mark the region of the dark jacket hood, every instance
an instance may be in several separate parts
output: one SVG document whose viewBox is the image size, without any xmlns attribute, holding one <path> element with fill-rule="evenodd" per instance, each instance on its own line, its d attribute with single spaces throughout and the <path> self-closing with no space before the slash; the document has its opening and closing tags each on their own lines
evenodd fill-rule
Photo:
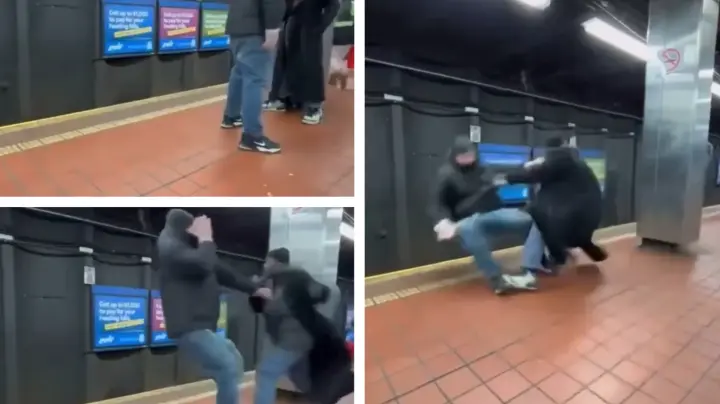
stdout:
<svg viewBox="0 0 720 404">
<path fill-rule="evenodd" d="M 457 136 L 450 150 L 448 156 L 449 161 L 452 167 L 461 171 L 480 167 L 478 159 L 478 146 L 468 138 L 464 136 Z M 457 164 L 456 157 L 461 154 L 467 153 L 471 152 L 475 155 L 475 163 L 468 166 L 461 166 Z"/>
<path fill-rule="evenodd" d="M 172 209 L 167 213 L 166 218 L 165 229 L 178 234 L 186 233 L 188 228 L 192 225 L 194 219 L 193 215 L 186 211 L 181 209 Z"/>
<path fill-rule="evenodd" d="M 194 220 L 194 216 L 190 213 L 181 209 L 172 209 L 167 213 L 164 227 L 160 234 L 160 237 L 166 237 L 178 240 L 192 246 L 197 246 L 197 241 L 196 237 L 187 232 L 188 229 L 192 224 Z"/>
<path fill-rule="evenodd" d="M 570 147 L 562 146 L 558 147 L 548 148 L 545 153 L 545 160 L 552 161 L 559 161 L 569 159 L 575 159 L 577 155 L 577 150 Z"/>
</svg>

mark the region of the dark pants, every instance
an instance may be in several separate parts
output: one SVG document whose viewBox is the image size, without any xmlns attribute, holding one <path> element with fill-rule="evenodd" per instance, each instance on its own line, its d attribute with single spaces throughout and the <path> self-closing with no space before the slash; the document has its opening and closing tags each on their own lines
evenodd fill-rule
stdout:
<svg viewBox="0 0 720 404">
<path fill-rule="evenodd" d="M 184 335 L 179 339 L 178 344 L 181 354 L 186 355 L 192 360 L 199 365 L 204 375 L 215 382 L 217 389 L 216 404 L 239 404 L 240 397 L 238 384 L 240 383 L 244 373 L 244 361 L 242 356 L 235 346 L 233 342 L 209 330 L 197 330 Z"/>
</svg>

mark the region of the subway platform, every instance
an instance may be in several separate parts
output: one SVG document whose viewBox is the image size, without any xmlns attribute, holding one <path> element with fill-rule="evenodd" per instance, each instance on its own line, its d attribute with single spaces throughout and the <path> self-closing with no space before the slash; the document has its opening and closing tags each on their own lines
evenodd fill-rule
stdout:
<svg viewBox="0 0 720 404">
<path fill-rule="evenodd" d="M 385 280 L 366 286 L 366 404 L 501 404 L 705 404 L 717 402 L 720 395 L 720 219 L 715 213 L 705 214 L 701 239 L 692 255 L 685 256 L 639 249 L 632 228 L 604 236 L 611 258 L 597 267 L 586 262 L 556 278 L 541 278 L 540 291 L 503 297 L 493 296 L 472 273 L 469 263 L 444 271 L 426 270 L 424 274 L 406 275 L 404 280 Z M 500 258 L 508 262 L 517 259 L 517 250 Z M 453 276 L 437 275 L 449 271 Z"/>
<path fill-rule="evenodd" d="M 225 86 L 217 86 L 53 118 L 0 128 L 0 196 L 352 196 L 354 171 L 353 91 L 328 88 L 324 122 L 316 126 L 302 125 L 298 114 L 265 112 L 263 117 L 268 136 L 281 143 L 283 150 L 281 155 L 269 156 L 239 151 L 236 146 L 240 130 L 223 130 L 219 127 L 224 101 Z"/>
<path fill-rule="evenodd" d="M 161 390 L 148 392 L 89 404 L 213 404 L 216 402 L 214 388 L 210 382 L 199 382 L 194 384 L 172 387 Z M 305 404 L 302 398 L 286 392 L 280 392 L 277 398 L 277 404 Z M 249 382 L 242 385 L 241 404 L 252 404 L 254 395 L 253 382 Z M 344 397 L 338 404 L 353 404 L 353 395 Z"/>
</svg>

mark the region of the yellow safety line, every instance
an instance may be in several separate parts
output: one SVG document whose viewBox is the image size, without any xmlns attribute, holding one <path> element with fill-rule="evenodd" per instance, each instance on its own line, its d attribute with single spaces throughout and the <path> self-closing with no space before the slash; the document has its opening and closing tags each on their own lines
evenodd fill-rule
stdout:
<svg viewBox="0 0 720 404">
<path fill-rule="evenodd" d="M 224 87 L 225 84 L 196 89 L 139 100 L 82 111 L 51 117 L 8 125 L 4 126 L 0 126 L 0 135 L 16 132 L 24 129 L 44 126 L 97 115 L 105 113 L 123 110 L 137 106 L 155 103 L 179 98 L 190 95 Z"/>
<path fill-rule="evenodd" d="M 408 276 L 452 268 L 454 268 L 462 264 L 467 264 L 472 260 L 471 256 L 454 259 L 406 269 L 395 271 L 388 273 L 364 277 L 366 284 L 372 284 L 397 279 Z M 492 255 L 501 257 L 517 253 L 521 250 L 521 245 L 494 251 Z M 626 226 L 629 227 L 637 224 L 635 222 L 616 225 L 597 230 L 600 232 L 609 232 Z M 703 208 L 704 216 L 706 217 L 714 215 L 710 212 L 714 210 L 720 209 L 720 205 L 714 205 Z"/>
</svg>

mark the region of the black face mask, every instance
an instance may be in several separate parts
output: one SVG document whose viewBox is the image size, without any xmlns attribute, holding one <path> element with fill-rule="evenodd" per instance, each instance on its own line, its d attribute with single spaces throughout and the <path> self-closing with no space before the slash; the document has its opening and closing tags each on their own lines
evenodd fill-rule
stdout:
<svg viewBox="0 0 720 404">
<path fill-rule="evenodd" d="M 468 139 L 464 137 L 457 137 L 450 151 L 451 164 L 460 171 L 464 172 L 473 170 L 478 167 L 477 154 L 477 146 L 472 142 Z M 475 155 L 475 159 L 473 163 L 467 164 L 462 165 L 457 163 L 457 156 L 462 154 L 466 154 L 471 153 Z"/>
</svg>

